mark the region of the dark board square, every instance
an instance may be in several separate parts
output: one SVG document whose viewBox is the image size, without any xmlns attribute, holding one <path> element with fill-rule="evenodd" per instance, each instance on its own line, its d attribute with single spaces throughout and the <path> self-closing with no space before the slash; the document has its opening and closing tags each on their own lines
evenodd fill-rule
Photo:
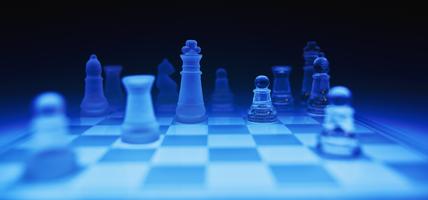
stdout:
<svg viewBox="0 0 428 200">
<path fill-rule="evenodd" d="M 213 148 L 209 150 L 209 157 L 210 161 L 228 161 L 232 162 L 247 161 L 259 161 L 261 160 L 260 156 L 255 148 Z"/>
<path fill-rule="evenodd" d="M 159 128 L 160 132 L 160 134 L 164 134 L 162 135 L 166 134 L 167 130 L 168 132 L 169 126 L 165 125 L 161 125 Z"/>
<path fill-rule="evenodd" d="M 205 172 L 205 168 L 202 166 L 153 166 L 150 170 L 145 180 L 144 186 L 167 186 L 180 187 L 190 185 L 198 185 L 202 186 L 204 184 Z"/>
<path fill-rule="evenodd" d="M 0 155 L 0 163 L 22 162 L 24 162 L 31 156 L 31 152 L 29 150 L 19 149 L 11 149 L 1 154 Z"/>
<path fill-rule="evenodd" d="M 287 124 L 289 125 L 285 125 L 293 134 L 297 134 L 312 133 L 310 134 L 316 133 L 320 133 L 322 130 L 322 126 L 317 124 Z"/>
<path fill-rule="evenodd" d="M 105 119 L 96 125 L 121 125 L 123 122 L 124 118 L 107 118 Z"/>
<path fill-rule="evenodd" d="M 80 136 L 71 142 L 71 146 L 109 146 L 119 138 L 119 136 Z"/>
<path fill-rule="evenodd" d="M 249 134 L 249 130 L 248 130 L 247 126 L 243 125 L 209 125 L 208 128 L 208 134 Z"/>
<path fill-rule="evenodd" d="M 177 135 L 166 135 L 162 143 L 162 146 L 203 146 L 207 145 L 207 136 L 201 136 Z"/>
<path fill-rule="evenodd" d="M 132 162 L 149 162 L 153 155 L 155 150 L 153 149 L 111 149 L 105 154 L 101 160 L 101 162 L 119 162 L 123 161 Z"/>
<path fill-rule="evenodd" d="M 75 135 L 80 135 L 82 134 L 90 128 L 93 126 L 79 125 L 72 125 L 68 128 L 70 128 L 69 131 L 70 129 L 70 134 Z"/>
<path fill-rule="evenodd" d="M 428 172 L 427 174 L 428 167 L 428 163 L 426 162 L 420 162 L 422 163 L 416 162 L 418 163 L 391 163 L 387 165 L 390 166 L 390 167 L 401 174 L 406 177 L 414 183 L 416 184 L 420 184 L 422 183 L 427 184 L 428 182 Z"/>
<path fill-rule="evenodd" d="M 373 133 L 375 134 L 357 134 L 357 137 L 359 141 L 363 144 L 391 144 L 395 143 L 395 142 L 377 133 Z"/>
<path fill-rule="evenodd" d="M 253 135 L 253 137 L 257 145 L 301 145 L 301 142 L 293 135 L 288 135 L 283 134 L 279 135 Z"/>
<path fill-rule="evenodd" d="M 281 184 L 303 184 L 307 185 L 318 184 L 334 184 L 335 182 L 331 176 L 325 169 L 318 165 L 275 165 L 270 167 L 277 182 Z"/>
</svg>

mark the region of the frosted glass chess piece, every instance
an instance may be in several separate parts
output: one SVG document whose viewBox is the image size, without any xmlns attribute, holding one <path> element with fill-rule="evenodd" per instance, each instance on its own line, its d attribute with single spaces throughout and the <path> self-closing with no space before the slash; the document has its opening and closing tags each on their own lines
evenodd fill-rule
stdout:
<svg viewBox="0 0 428 200">
<path fill-rule="evenodd" d="M 170 76 L 174 74 L 175 70 L 174 66 L 165 58 L 158 66 L 158 72 L 156 80 L 156 86 L 158 90 L 156 105 L 156 110 L 159 112 L 175 112 L 178 99 L 177 83 Z"/>
<path fill-rule="evenodd" d="M 110 109 L 114 112 L 118 111 L 122 111 L 124 107 L 124 96 L 122 88 L 121 79 L 121 74 L 123 67 L 119 65 L 109 65 L 104 67 L 105 77 L 106 77 L 105 86 L 105 95 L 110 105 Z"/>
<path fill-rule="evenodd" d="M 72 150 L 67 146 L 69 141 L 68 132 L 68 127 L 69 121 L 65 113 L 65 102 L 62 96 L 56 93 L 48 92 L 40 95 L 33 101 L 34 115 L 31 126 L 34 132 L 31 139 L 30 138 L 33 148 L 33 154 L 27 162 L 25 170 L 24 178 L 31 180 L 44 180 L 62 177 L 70 174 L 75 171 L 78 167 L 76 160 L 76 156 Z"/>
<path fill-rule="evenodd" d="M 197 123 L 205 121 L 207 118 L 204 102 L 202 90 L 200 65 L 199 63 L 202 57 L 201 53 L 201 48 L 197 46 L 197 42 L 194 40 L 187 40 L 185 45 L 182 49 L 182 53 L 180 56 L 183 62 L 181 74 L 181 84 L 179 94 L 179 99 L 177 104 L 175 120 L 182 123 Z"/>
<path fill-rule="evenodd" d="M 317 57 L 314 62 L 314 70 L 312 87 L 310 97 L 308 103 L 308 114 L 315 116 L 324 116 L 324 110 L 328 103 L 327 93 L 328 93 L 330 86 L 330 77 L 328 74 L 329 68 L 329 64 L 328 60 L 324 57 Z"/>
<path fill-rule="evenodd" d="M 343 156 L 350 157 L 358 155 L 361 152 L 359 143 L 354 132 L 354 109 L 350 106 L 351 100 L 351 93 L 346 87 L 338 86 L 332 88 L 328 94 L 330 104 L 325 109 L 326 114 L 324 120 L 323 126 L 323 130 L 318 138 L 318 147 L 320 151 L 326 154 L 338 156 Z"/>
<path fill-rule="evenodd" d="M 294 99 L 292 95 L 291 90 L 289 78 L 291 71 L 291 67 L 289 66 L 273 66 L 272 69 L 274 77 L 272 91 L 272 100 L 273 104 L 278 111 L 284 111 L 289 110 L 291 109 L 293 105 Z"/>
<path fill-rule="evenodd" d="M 123 78 L 123 83 L 127 93 L 127 101 L 124 121 L 122 125 L 122 133 L 121 138 L 123 142 L 134 144 L 141 144 L 150 143 L 156 141 L 159 137 L 159 125 L 155 117 L 153 105 L 151 95 L 151 91 L 155 78 L 151 75 L 134 75 L 132 76 L 128 76 Z"/>
<path fill-rule="evenodd" d="M 233 106 L 234 96 L 230 89 L 226 70 L 223 68 L 218 68 L 216 72 L 216 76 L 215 85 L 214 91 L 211 97 L 211 108 L 213 112 L 230 112 L 234 110 L 234 104 Z"/>
<path fill-rule="evenodd" d="M 253 122 L 268 123 L 277 121 L 277 113 L 272 103 L 270 93 L 272 91 L 268 88 L 269 84 L 269 80 L 267 76 L 260 75 L 255 78 L 255 87 L 256 87 L 253 91 L 254 95 L 253 96 L 253 101 L 247 115 L 248 121 Z"/>
<path fill-rule="evenodd" d="M 104 94 L 103 86 L 102 69 L 101 65 L 96 56 L 97 55 L 92 54 L 86 65 L 85 91 L 84 97 L 81 103 L 81 117 L 99 117 L 107 115 L 109 111 L 109 104 Z"/>
<path fill-rule="evenodd" d="M 315 41 L 308 41 L 306 45 L 303 50 L 304 65 L 303 68 L 304 73 L 303 78 L 301 93 L 301 103 L 306 104 L 309 98 L 311 92 L 312 84 L 312 76 L 314 71 L 313 66 L 314 60 L 319 56 L 320 52 L 320 48 Z"/>
</svg>

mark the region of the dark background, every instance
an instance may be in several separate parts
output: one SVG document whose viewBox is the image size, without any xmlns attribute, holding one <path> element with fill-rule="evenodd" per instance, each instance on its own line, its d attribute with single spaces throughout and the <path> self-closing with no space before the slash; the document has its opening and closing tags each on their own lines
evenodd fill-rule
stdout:
<svg viewBox="0 0 428 200">
<path fill-rule="evenodd" d="M 92 5 L 57 5 L 47 4 L 11 6 L 4 6 L 1 13 L 0 41 L 1 93 L 1 120 L 3 124 L 15 119 L 28 117 L 31 99 L 38 93 L 48 90 L 58 91 L 64 94 L 72 107 L 77 107 L 83 95 L 85 64 L 90 54 L 96 53 L 102 64 L 120 64 L 124 66 L 124 74 L 156 73 L 156 67 L 163 58 L 168 58 L 179 72 L 181 64 L 180 50 L 186 39 L 196 39 L 202 49 L 203 91 L 209 94 L 213 87 L 215 69 L 221 65 L 228 70 L 232 89 L 237 93 L 251 94 L 254 77 L 260 74 L 271 75 L 270 66 L 287 64 L 293 66 L 292 83 L 294 92 L 299 94 L 302 75 L 302 49 L 308 40 L 316 40 L 331 63 L 331 85 L 345 85 L 351 88 L 355 97 L 355 105 L 381 108 L 385 114 L 393 118 L 408 113 L 412 123 L 419 122 L 427 111 L 427 100 L 428 82 L 426 73 L 428 48 L 426 12 L 421 5 L 403 5 L 391 3 L 365 4 L 356 2 L 334 3 L 325 2 L 294 4 L 267 3 L 261 4 L 233 4 L 227 1 L 218 1 L 209 4 L 204 1 L 178 1 L 153 5 L 110 5 L 106 2 Z M 174 78 L 179 82 L 179 76 L 177 72 Z"/>
</svg>

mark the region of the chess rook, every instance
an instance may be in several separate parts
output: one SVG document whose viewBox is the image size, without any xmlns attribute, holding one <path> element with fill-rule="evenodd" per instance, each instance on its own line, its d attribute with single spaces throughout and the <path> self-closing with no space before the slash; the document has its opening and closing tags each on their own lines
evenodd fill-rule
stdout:
<svg viewBox="0 0 428 200">
<path fill-rule="evenodd" d="M 268 89 L 269 81 L 268 77 L 263 75 L 258 75 L 255 80 L 255 87 L 256 87 L 253 91 L 254 95 L 253 96 L 253 101 L 247 115 L 248 121 L 252 122 L 269 123 L 277 121 L 277 112 L 272 103 L 270 93 L 270 89 Z"/>
<path fill-rule="evenodd" d="M 151 89 L 155 79 L 153 75 L 135 75 L 129 76 L 123 78 L 123 83 L 127 93 L 127 100 L 125 116 L 124 121 L 122 125 L 122 133 L 121 138 L 123 142 L 134 144 L 140 144 L 149 143 L 155 141 L 159 138 L 159 125 L 155 117 L 152 101 L 151 94 Z"/>
<path fill-rule="evenodd" d="M 175 68 L 167 59 L 163 59 L 163 60 L 158 66 L 158 72 L 156 80 L 156 86 L 158 90 L 158 93 L 156 101 L 156 110 L 161 113 L 175 112 L 178 99 L 177 84 L 170 76 L 175 72 Z"/>
<path fill-rule="evenodd" d="M 336 86 L 331 89 L 328 94 L 328 98 L 330 103 L 326 108 L 326 113 L 323 125 L 323 129 L 318 138 L 318 148 L 322 153 L 335 156 L 350 157 L 359 155 L 361 151 L 359 143 L 354 132 L 354 110 L 351 106 L 351 92 L 346 87 L 340 86 Z"/>
<path fill-rule="evenodd" d="M 272 69 L 274 77 L 273 83 L 272 96 L 272 100 L 273 104 L 277 110 L 287 110 L 291 109 L 294 101 L 291 91 L 290 83 L 289 78 L 291 70 L 291 66 L 273 66 Z"/>
<path fill-rule="evenodd" d="M 218 68 L 216 72 L 215 88 L 213 93 L 211 97 L 211 107 L 212 111 L 217 112 L 229 112 L 234 110 L 234 106 L 233 104 L 234 98 L 233 94 L 230 89 L 226 70 L 223 68 Z"/>
<path fill-rule="evenodd" d="M 313 63 L 315 59 L 319 56 L 320 52 L 320 48 L 315 41 L 308 41 L 306 45 L 303 50 L 304 51 L 303 55 L 304 59 L 304 63 L 303 70 L 304 71 L 302 87 L 301 92 L 301 101 L 303 104 L 307 104 L 306 103 L 309 98 L 312 86 L 312 82 L 313 68 Z"/>
<path fill-rule="evenodd" d="M 121 76 L 122 66 L 118 65 L 111 65 L 109 66 L 105 66 L 104 69 L 106 79 L 105 84 L 105 95 L 110 105 L 111 111 L 119 111 L 123 109 L 124 105 L 124 96 L 122 88 L 121 80 Z"/>
<path fill-rule="evenodd" d="M 197 46 L 197 42 L 194 40 L 187 40 L 185 45 L 182 49 L 182 53 L 180 56 L 183 62 L 181 74 L 181 83 L 178 102 L 177 104 L 175 120 L 182 123 L 197 123 L 203 121 L 207 119 L 202 90 L 200 65 L 199 63 L 202 57 L 200 53 L 201 49 Z"/>
<path fill-rule="evenodd" d="M 310 97 L 308 103 L 308 113 L 315 116 L 324 116 L 324 110 L 328 103 L 327 95 L 329 91 L 330 85 L 330 77 L 328 74 L 329 68 L 329 64 L 328 60 L 324 57 L 318 57 L 314 62 L 314 69 L 313 82 Z"/>
<path fill-rule="evenodd" d="M 92 54 L 90 58 L 86 64 L 86 69 L 85 90 L 84 97 L 81 103 L 81 115 L 85 117 L 95 117 L 104 116 L 108 114 L 109 110 L 109 105 L 107 100 L 104 94 L 103 86 L 102 69 L 101 65 L 96 56 L 96 55 Z"/>
</svg>

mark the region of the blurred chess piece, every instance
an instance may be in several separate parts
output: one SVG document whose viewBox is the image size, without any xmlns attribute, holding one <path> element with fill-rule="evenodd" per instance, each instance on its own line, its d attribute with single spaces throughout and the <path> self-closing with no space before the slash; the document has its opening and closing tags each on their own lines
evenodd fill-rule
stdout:
<svg viewBox="0 0 428 200">
<path fill-rule="evenodd" d="M 105 95 L 110 105 L 111 111 L 114 112 L 119 112 L 123 111 L 124 107 L 124 96 L 122 88 L 121 79 L 121 74 L 123 67 L 119 65 L 109 65 L 104 67 L 105 77 L 106 77 L 105 86 Z"/>
<path fill-rule="evenodd" d="M 211 97 L 211 108 L 213 112 L 230 112 L 234 110 L 234 96 L 230 89 L 226 70 L 223 68 L 218 68 L 216 72 L 215 88 L 213 93 Z"/>
<path fill-rule="evenodd" d="M 293 105 L 294 99 L 292 95 L 291 90 L 289 78 L 291 71 L 291 67 L 289 66 L 274 66 L 272 69 L 274 77 L 272 91 L 272 100 L 273 104 L 277 110 L 278 111 L 284 111 L 289 110 L 291 109 Z"/>
<path fill-rule="evenodd" d="M 304 71 L 302 86 L 301 93 L 301 103 L 306 104 L 309 98 L 311 92 L 312 84 L 312 76 L 314 71 L 313 66 L 314 60 L 319 56 L 320 52 L 321 51 L 319 46 L 317 45 L 316 41 L 308 41 L 306 45 L 303 50 L 304 51 L 303 55 L 304 61 L 303 71 Z"/>
<path fill-rule="evenodd" d="M 255 87 L 256 87 L 253 91 L 254 94 L 252 104 L 249 110 L 247 115 L 248 121 L 252 122 L 269 123 L 277 121 L 277 112 L 272 103 L 270 94 L 271 90 L 268 87 L 270 83 L 268 77 L 263 75 L 258 75 L 255 80 Z"/>
<path fill-rule="evenodd" d="M 309 114 L 315 116 L 324 116 L 324 110 L 328 103 L 327 93 L 328 93 L 330 86 L 330 77 L 328 74 L 329 68 L 329 64 L 328 60 L 324 57 L 317 57 L 314 62 L 314 73 L 312 77 L 313 79 L 312 87 L 310 97 L 307 105 Z"/>
<path fill-rule="evenodd" d="M 323 130 L 319 136 L 318 141 L 318 149 L 325 154 L 336 156 L 340 156 L 351 157 L 356 156 L 361 152 L 359 143 L 354 132 L 354 110 L 351 106 L 351 100 L 352 96 L 350 91 L 346 87 L 338 86 L 332 88 L 328 94 L 330 104 L 326 108 L 326 113 L 323 125 Z"/>
<path fill-rule="evenodd" d="M 163 60 L 158 66 L 158 72 L 156 80 L 156 86 L 158 90 L 158 93 L 156 101 L 156 110 L 161 113 L 175 112 L 176 107 L 178 99 L 177 83 L 170 76 L 175 73 L 175 68 L 167 59 L 163 59 Z"/>
<path fill-rule="evenodd" d="M 69 138 L 67 137 L 68 133 L 68 127 L 69 121 L 65 113 L 65 102 L 62 96 L 56 93 L 48 92 L 40 95 L 35 99 L 33 104 L 34 110 L 34 117 L 32 121 L 32 126 L 33 134 L 31 139 L 30 139 L 33 145 L 33 154 L 27 162 L 25 171 L 24 178 L 28 180 L 44 180 L 62 177 L 70 174 L 75 171 L 78 167 L 76 160 L 76 156 L 72 150 L 68 146 Z"/>
</svg>

